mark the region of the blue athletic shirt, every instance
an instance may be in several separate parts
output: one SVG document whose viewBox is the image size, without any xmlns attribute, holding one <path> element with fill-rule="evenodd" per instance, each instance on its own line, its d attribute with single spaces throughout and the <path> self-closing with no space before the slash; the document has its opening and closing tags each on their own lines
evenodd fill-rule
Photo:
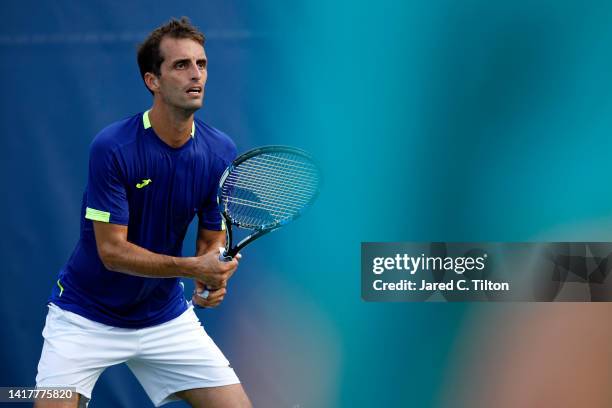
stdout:
<svg viewBox="0 0 612 408">
<path fill-rule="evenodd" d="M 236 155 L 236 147 L 229 137 L 195 118 L 191 139 L 179 148 L 172 148 L 158 137 L 151 126 L 147 111 L 115 123 L 102 130 L 91 143 L 88 182 L 82 199 L 80 238 L 70 258 L 61 270 L 49 300 L 64 309 L 101 323 L 121 328 L 143 328 L 163 323 L 180 315 L 188 308 L 179 278 L 149 278 L 134 276 L 106 269 L 98 256 L 92 220 L 128 226 L 128 241 L 156 253 L 181 257 L 183 239 L 194 216 L 198 214 L 199 228 L 218 231 L 224 228 L 217 204 L 217 189 L 220 176 Z"/>
</svg>

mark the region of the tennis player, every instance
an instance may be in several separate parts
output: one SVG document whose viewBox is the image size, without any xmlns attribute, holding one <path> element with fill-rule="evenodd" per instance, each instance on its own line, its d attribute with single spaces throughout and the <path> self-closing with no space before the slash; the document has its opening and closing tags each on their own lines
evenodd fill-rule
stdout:
<svg viewBox="0 0 612 408">
<path fill-rule="evenodd" d="M 224 227 L 216 204 L 216 190 L 221 174 L 236 155 L 235 145 L 226 135 L 194 117 L 194 113 L 202 107 L 207 75 L 207 60 L 204 49 L 205 36 L 186 19 L 172 20 L 152 32 L 138 50 L 138 63 L 144 83 L 154 97 L 151 109 L 110 125 L 101 131 L 91 143 L 88 181 L 82 201 L 80 238 L 70 258 L 62 269 L 49 300 L 49 309 L 43 333 L 44 342 L 36 379 L 37 387 L 75 387 L 80 400 L 63 403 L 39 400 L 35 407 L 69 407 L 86 406 L 96 381 L 106 367 L 125 362 L 140 382 L 156 407 L 179 398 L 194 407 L 251 407 L 250 402 L 229 362 L 205 331 L 184 296 L 180 277 L 195 278 L 196 290 L 207 299 L 194 294 L 192 302 L 204 307 L 216 307 L 225 297 L 227 282 L 238 266 L 238 261 L 220 262 L 218 249 L 224 245 Z M 181 257 L 182 244 L 189 224 L 196 214 L 199 220 L 196 257 Z"/>
</svg>

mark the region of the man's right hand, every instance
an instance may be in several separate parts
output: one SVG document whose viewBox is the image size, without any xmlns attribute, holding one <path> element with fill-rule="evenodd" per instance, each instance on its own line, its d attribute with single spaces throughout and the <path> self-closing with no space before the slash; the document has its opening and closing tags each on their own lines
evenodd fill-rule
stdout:
<svg viewBox="0 0 612 408">
<path fill-rule="evenodd" d="M 210 251 L 200 256 L 194 257 L 195 261 L 191 272 L 193 278 L 201 282 L 205 283 L 207 287 L 213 290 L 224 287 L 227 281 L 233 274 L 236 270 L 238 266 L 238 257 L 233 258 L 231 261 L 225 262 L 219 260 L 219 251 Z"/>
</svg>

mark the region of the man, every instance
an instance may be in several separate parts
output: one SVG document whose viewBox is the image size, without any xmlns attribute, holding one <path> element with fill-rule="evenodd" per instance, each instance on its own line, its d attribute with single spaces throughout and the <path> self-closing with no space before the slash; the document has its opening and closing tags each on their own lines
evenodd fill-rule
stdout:
<svg viewBox="0 0 612 408">
<path fill-rule="evenodd" d="M 216 187 L 223 171 L 236 155 L 236 147 L 226 135 L 194 118 L 194 113 L 202 106 L 207 74 L 207 60 L 204 49 L 204 36 L 184 18 L 171 21 L 153 31 L 138 50 L 138 62 L 143 81 L 153 96 L 152 109 L 111 125 L 100 132 L 91 144 L 88 183 L 83 197 L 80 239 L 71 257 L 61 271 L 50 298 L 49 311 L 43 333 L 45 340 L 38 368 L 37 387 L 75 387 L 83 406 L 90 398 L 95 382 L 106 367 L 126 362 L 156 406 L 181 398 L 194 407 L 249 407 L 250 403 L 236 375 L 222 353 L 208 336 L 184 298 L 180 277 L 195 278 L 197 292 L 208 297 L 193 296 L 192 302 L 203 307 L 216 307 L 225 297 L 227 281 L 239 265 L 236 259 L 226 263 L 219 261 L 218 248 L 224 245 L 224 227 L 216 204 Z M 183 239 L 195 214 L 199 217 L 196 257 L 180 257 Z M 55 402 L 38 400 L 35 407 L 60 406 Z M 78 401 L 63 402 L 61 407 L 77 407 Z"/>
</svg>

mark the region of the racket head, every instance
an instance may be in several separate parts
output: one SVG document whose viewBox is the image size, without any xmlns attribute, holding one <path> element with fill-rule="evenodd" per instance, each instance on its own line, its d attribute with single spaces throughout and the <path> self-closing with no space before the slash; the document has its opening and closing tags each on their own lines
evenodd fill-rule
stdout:
<svg viewBox="0 0 612 408">
<path fill-rule="evenodd" d="M 279 145 L 274 145 L 253 149 L 237 157 L 221 176 L 218 191 L 218 202 L 220 210 L 229 228 L 233 225 L 243 228 L 259 231 L 275 229 L 299 217 L 313 202 L 318 196 L 321 177 L 319 167 L 308 153 L 298 148 Z"/>
</svg>

